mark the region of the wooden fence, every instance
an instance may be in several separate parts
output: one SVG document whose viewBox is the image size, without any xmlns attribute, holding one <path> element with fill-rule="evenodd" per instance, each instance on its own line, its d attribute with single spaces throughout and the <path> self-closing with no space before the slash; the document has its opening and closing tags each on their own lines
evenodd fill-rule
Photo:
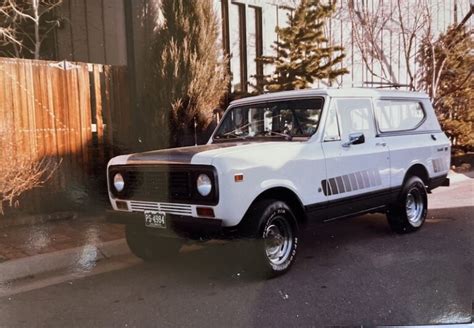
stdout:
<svg viewBox="0 0 474 328">
<path fill-rule="evenodd" d="M 84 184 L 98 169 L 104 176 L 106 162 L 113 154 L 113 148 L 128 143 L 122 136 L 127 134 L 131 129 L 131 118 L 129 104 L 126 68 L 96 64 L 61 62 L 0 58 L 0 138 L 0 154 L 3 158 L 0 163 L 11 156 L 27 156 L 34 162 L 46 157 L 62 164 L 51 182 L 56 189 L 64 190 L 72 184 Z"/>
</svg>

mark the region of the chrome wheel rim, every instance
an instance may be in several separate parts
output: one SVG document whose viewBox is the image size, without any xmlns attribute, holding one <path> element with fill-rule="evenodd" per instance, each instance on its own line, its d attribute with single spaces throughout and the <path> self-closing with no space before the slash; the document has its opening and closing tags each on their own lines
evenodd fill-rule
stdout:
<svg viewBox="0 0 474 328">
<path fill-rule="evenodd" d="M 274 265 L 281 265 L 290 257 L 293 245 L 293 235 L 292 228 L 288 221 L 282 216 L 274 216 L 267 224 L 263 235 L 266 255 L 270 263 Z"/>
<path fill-rule="evenodd" d="M 417 227 L 422 224 L 422 220 L 424 208 L 424 203 L 423 198 L 419 190 L 413 189 L 408 192 L 406 199 L 406 213 L 408 220 L 412 226 Z"/>
</svg>

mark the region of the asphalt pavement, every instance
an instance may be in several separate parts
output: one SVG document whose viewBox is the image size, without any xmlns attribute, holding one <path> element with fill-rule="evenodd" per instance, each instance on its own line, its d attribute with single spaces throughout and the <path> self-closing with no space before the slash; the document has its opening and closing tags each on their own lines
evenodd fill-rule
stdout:
<svg viewBox="0 0 474 328">
<path fill-rule="evenodd" d="M 445 188 L 439 188 L 430 198 L 430 207 L 428 220 L 420 231 L 406 235 L 397 235 L 391 232 L 383 215 L 375 214 L 308 228 L 304 233 L 295 265 L 286 275 L 270 280 L 258 280 L 242 264 L 245 257 L 232 243 L 216 244 L 182 250 L 178 257 L 164 263 L 144 263 L 127 255 L 123 260 L 126 265 L 118 265 L 107 268 L 107 261 L 102 262 L 86 276 L 78 277 L 69 272 L 56 273 L 56 278 L 38 277 L 30 282 L 22 282 L 2 287 L 11 289 L 11 294 L 0 298 L 0 327 L 141 327 L 148 326 L 171 327 L 273 327 L 355 325 L 412 325 L 450 323 L 469 323 L 472 319 L 473 293 L 472 237 L 474 231 L 473 218 L 473 179 Z M 49 279 L 50 283 L 41 283 Z"/>
</svg>

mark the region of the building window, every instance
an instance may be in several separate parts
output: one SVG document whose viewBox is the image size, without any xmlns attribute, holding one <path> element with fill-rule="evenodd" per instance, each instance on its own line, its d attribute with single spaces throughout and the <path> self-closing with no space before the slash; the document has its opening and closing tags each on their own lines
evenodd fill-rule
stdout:
<svg viewBox="0 0 474 328">
<path fill-rule="evenodd" d="M 274 44 L 277 40 L 277 34 L 275 31 L 278 25 L 278 6 L 274 5 L 268 4 L 265 10 L 265 16 L 263 32 L 263 51 L 264 55 L 269 56 L 274 55 L 274 50 L 273 48 Z M 263 67 L 265 77 L 271 77 L 274 71 L 274 66 L 268 64 Z"/>
<path fill-rule="evenodd" d="M 221 16 L 222 38 L 222 44 L 223 50 L 225 55 L 228 56 L 230 55 L 230 50 L 229 29 L 229 4 L 228 0 L 221 0 L 221 7 L 220 5 L 221 12 Z"/>
<path fill-rule="evenodd" d="M 229 9 L 229 21 L 230 29 L 229 27 L 230 53 L 231 58 L 230 63 L 232 75 L 232 92 L 247 92 L 247 48 L 246 25 L 246 10 L 245 5 L 237 3 L 232 3 Z"/>
<path fill-rule="evenodd" d="M 257 90 L 261 90 L 263 74 L 263 62 L 258 62 L 255 60 L 263 55 L 262 24 L 262 9 L 258 7 L 249 6 L 248 15 L 248 52 L 248 64 L 249 84 L 254 90 L 255 86 Z"/>
</svg>

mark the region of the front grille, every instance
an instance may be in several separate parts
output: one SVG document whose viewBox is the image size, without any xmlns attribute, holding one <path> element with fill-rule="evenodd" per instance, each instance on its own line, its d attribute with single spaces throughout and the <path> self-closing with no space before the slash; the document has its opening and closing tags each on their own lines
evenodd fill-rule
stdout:
<svg viewBox="0 0 474 328">
<path fill-rule="evenodd" d="M 190 176 L 189 172 L 143 171 L 128 171 L 126 175 L 126 185 L 130 189 L 127 191 L 131 199 L 154 200 L 160 200 L 160 201 L 169 199 L 178 200 L 187 200 L 191 199 Z"/>
<path fill-rule="evenodd" d="M 115 173 L 119 172 L 123 175 L 125 182 L 125 187 L 123 191 L 118 192 L 113 188 L 111 183 L 111 191 L 115 197 L 122 199 L 148 202 L 177 203 L 217 204 L 217 180 L 214 169 L 209 166 L 195 165 L 124 165 L 122 166 L 111 166 L 109 170 L 109 179 L 112 183 Z M 195 189 L 195 182 L 197 177 L 200 173 L 204 173 L 208 174 L 213 182 L 213 193 L 208 197 L 203 197 L 199 195 Z"/>
<path fill-rule="evenodd" d="M 135 201 L 130 201 L 130 207 L 132 211 L 141 211 L 139 212 L 148 211 L 160 211 L 164 212 L 168 214 L 183 215 L 192 215 L 192 209 L 191 205 L 180 204 L 162 203 L 151 202 Z"/>
</svg>

